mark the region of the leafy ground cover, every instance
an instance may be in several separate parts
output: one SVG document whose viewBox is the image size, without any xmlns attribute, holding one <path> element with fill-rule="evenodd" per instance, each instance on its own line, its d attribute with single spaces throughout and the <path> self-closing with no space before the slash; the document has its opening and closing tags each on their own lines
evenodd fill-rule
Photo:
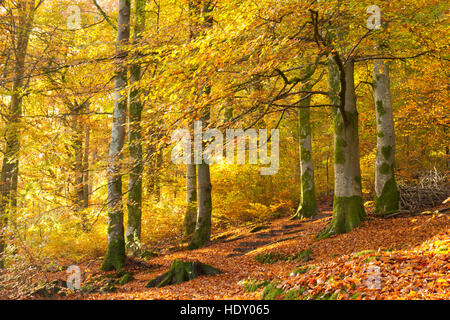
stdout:
<svg viewBox="0 0 450 320">
<path fill-rule="evenodd" d="M 83 275 L 83 285 L 89 284 L 88 289 L 77 292 L 65 290 L 63 295 L 59 294 L 50 297 L 58 299 L 448 299 L 450 294 L 449 276 L 450 272 L 450 218 L 448 214 L 440 214 L 429 211 L 417 216 L 406 216 L 387 219 L 370 217 L 361 227 L 349 233 L 326 239 L 316 240 L 315 235 L 324 228 L 331 217 L 331 212 L 324 210 L 316 220 L 291 221 L 286 218 L 276 219 L 256 232 L 251 232 L 254 226 L 237 228 L 216 237 L 209 246 L 193 251 L 180 248 L 171 252 L 156 256 L 152 255 L 142 260 L 130 260 L 122 273 L 116 276 L 114 272 L 105 273 L 99 271 L 101 259 L 91 260 L 79 265 Z M 169 269 L 174 259 L 195 260 L 221 268 L 223 273 L 213 276 L 200 276 L 190 281 L 158 288 L 146 288 L 148 281 Z M 105 283 L 101 282 L 97 291 L 93 279 L 117 279 L 126 272 L 133 276 L 122 284 L 118 281 Z M 66 278 L 65 271 L 57 271 L 46 275 L 51 280 Z M 44 298 L 37 293 L 33 298 Z"/>
</svg>

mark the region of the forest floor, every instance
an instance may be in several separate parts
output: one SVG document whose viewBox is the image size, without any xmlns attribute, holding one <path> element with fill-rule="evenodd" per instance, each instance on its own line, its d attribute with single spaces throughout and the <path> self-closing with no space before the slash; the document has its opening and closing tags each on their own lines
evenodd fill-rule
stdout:
<svg viewBox="0 0 450 320">
<path fill-rule="evenodd" d="M 330 208 L 322 207 L 320 215 L 313 220 L 299 220 L 291 221 L 287 218 L 281 218 L 265 224 L 257 232 L 248 226 L 234 229 L 225 233 L 216 235 L 208 246 L 194 251 L 180 249 L 142 260 L 129 260 L 125 269 L 133 275 L 133 280 L 125 284 L 114 286 L 115 293 L 97 289 L 87 294 L 86 283 L 94 284 L 116 273 L 99 271 L 102 259 L 94 259 L 79 265 L 83 275 L 83 292 L 70 292 L 62 296 L 51 296 L 52 299 L 242 299 L 282 298 L 293 299 L 450 299 L 450 215 L 430 210 L 418 215 L 386 218 L 369 217 L 362 226 L 349 233 L 321 240 L 314 239 L 315 235 L 329 223 L 332 213 Z M 158 288 L 146 288 L 146 283 L 151 279 L 167 271 L 174 259 L 196 260 L 219 268 L 224 273 L 214 276 L 201 276 L 190 281 Z M 64 279 L 68 276 L 64 270 L 51 274 L 51 279 Z"/>
</svg>

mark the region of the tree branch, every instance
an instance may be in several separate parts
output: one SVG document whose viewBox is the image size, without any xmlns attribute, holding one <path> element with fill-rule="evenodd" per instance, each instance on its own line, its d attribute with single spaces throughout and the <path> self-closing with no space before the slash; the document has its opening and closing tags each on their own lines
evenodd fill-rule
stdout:
<svg viewBox="0 0 450 320">
<path fill-rule="evenodd" d="M 98 0 L 93 0 L 94 5 L 95 5 L 99 12 L 107 22 L 113 29 L 117 30 L 117 26 L 111 21 L 109 17 L 105 12 L 100 6 L 97 1 Z"/>
</svg>

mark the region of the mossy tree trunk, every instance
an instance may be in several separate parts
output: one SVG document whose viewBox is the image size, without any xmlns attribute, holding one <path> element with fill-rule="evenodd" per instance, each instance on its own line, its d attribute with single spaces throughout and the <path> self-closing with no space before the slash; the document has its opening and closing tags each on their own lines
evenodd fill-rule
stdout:
<svg viewBox="0 0 450 320">
<path fill-rule="evenodd" d="M 334 112 L 334 134 L 335 156 L 334 170 L 335 172 L 335 181 L 333 211 L 333 217 L 329 226 L 317 236 L 322 238 L 341 233 L 348 232 L 361 224 L 361 220 L 366 216 L 363 204 L 359 155 L 358 117 L 354 84 L 354 61 L 351 57 L 343 67 L 345 74 L 345 112 L 348 123 L 344 124 L 343 118 L 340 111 L 337 107 Z M 337 67 L 336 60 L 332 59 L 329 66 L 329 76 L 330 98 L 332 104 L 337 105 L 341 104 L 339 95 L 340 89 L 340 71 Z"/>
<path fill-rule="evenodd" d="M 198 209 L 195 230 L 189 244 L 189 249 L 195 249 L 201 247 L 210 241 L 211 233 L 211 225 L 212 203 L 211 194 L 212 186 L 210 180 L 210 168 L 208 164 L 202 163 L 197 166 L 198 174 Z"/>
<path fill-rule="evenodd" d="M 88 175 L 89 165 L 89 127 L 87 119 L 87 115 L 89 111 L 89 102 L 86 101 L 80 104 L 75 103 L 76 107 L 70 112 L 73 113 L 73 117 L 71 121 L 73 133 L 71 147 L 72 145 L 73 171 L 75 176 L 74 183 L 75 194 L 73 200 L 73 206 L 76 211 L 80 213 L 81 224 L 82 230 L 87 231 L 88 229 L 87 215 L 82 210 L 87 208 L 89 203 Z"/>
<path fill-rule="evenodd" d="M 183 240 L 188 240 L 193 234 L 195 230 L 197 218 L 197 167 L 194 161 L 194 152 L 191 148 L 189 156 L 190 161 L 186 165 L 186 210 L 184 220 Z M 196 17 L 200 14 L 198 5 L 191 0 L 189 3 L 189 13 L 191 20 L 195 20 Z M 190 21 L 190 40 L 196 39 L 198 30 L 197 24 L 194 21 Z M 189 126 L 191 131 L 195 130 L 194 129 L 194 121 L 192 120 Z"/>
<path fill-rule="evenodd" d="M 389 66 L 382 60 L 376 59 L 374 63 L 373 79 L 374 83 L 374 95 L 376 111 L 377 131 L 377 151 L 375 165 L 375 194 L 374 198 L 375 208 L 374 212 L 380 215 L 385 215 L 399 210 L 399 192 L 396 182 L 394 170 L 395 150 L 395 134 L 390 89 Z"/>
<path fill-rule="evenodd" d="M 207 275 L 211 276 L 223 273 L 218 269 L 209 265 L 196 261 L 191 262 L 175 259 L 172 264 L 169 270 L 165 273 L 151 280 L 147 283 L 146 287 L 160 287 L 172 284 L 177 284 L 182 282 L 191 280 L 201 275 Z"/>
<path fill-rule="evenodd" d="M 127 207 L 128 211 L 128 216 L 126 234 L 126 250 L 128 256 L 136 256 L 140 254 L 141 248 L 141 228 L 142 206 L 142 186 L 143 158 L 141 128 L 141 117 L 143 106 L 141 101 L 139 84 L 141 77 L 141 67 L 139 63 L 135 63 L 130 68 L 130 82 L 129 125 L 129 146 L 130 168 L 128 187 L 129 190 Z M 133 43 L 137 46 L 142 38 L 142 33 L 145 28 L 145 0 L 135 0 L 135 18 L 133 38 Z"/>
<path fill-rule="evenodd" d="M 210 241 L 211 233 L 212 200 L 211 192 L 212 188 L 210 174 L 210 166 L 205 160 L 205 155 L 203 155 L 202 163 L 197 165 L 198 193 L 198 204 L 197 202 L 198 209 L 195 230 L 189 243 L 188 248 L 191 249 L 196 249 L 203 246 Z M 208 1 L 205 1 L 201 10 L 205 28 L 211 28 L 213 24 L 212 10 L 213 10 L 212 2 Z M 206 126 L 210 118 L 210 111 L 207 106 L 201 118 L 202 122 Z M 206 83 L 202 90 L 202 94 L 209 95 L 211 90 L 210 84 Z M 198 7 L 194 11 L 199 11 L 198 4 L 193 5 Z"/>
<path fill-rule="evenodd" d="M 185 214 L 184 223 L 184 233 L 183 238 L 186 239 L 194 233 L 196 224 L 197 216 L 197 174 L 196 165 L 192 162 L 194 161 L 192 150 L 190 155 L 191 163 L 186 164 L 186 198 L 187 206 Z"/>
<path fill-rule="evenodd" d="M 8 216 L 15 212 L 17 205 L 17 190 L 18 184 L 19 162 L 18 158 L 20 149 L 20 125 L 22 113 L 22 100 L 24 92 L 25 64 L 30 36 L 34 19 L 34 14 L 36 9 L 35 2 L 30 0 L 21 0 L 16 2 L 17 16 L 17 27 L 13 36 L 15 40 L 11 47 L 15 54 L 15 58 L 13 70 L 13 78 L 11 92 L 11 98 L 8 112 L 5 117 L 6 119 L 4 137 L 5 135 L 5 144 L 3 154 L 3 158 L 0 181 L 0 262 L 0 268 L 4 268 L 3 255 L 6 245 L 4 232 L 8 222 Z"/>
<path fill-rule="evenodd" d="M 127 68 L 126 63 L 127 53 L 123 48 L 129 43 L 130 29 L 130 0 L 119 0 L 119 6 L 118 29 L 116 45 L 117 54 L 115 64 L 115 99 L 111 140 L 109 148 L 108 179 L 108 242 L 107 251 L 102 264 L 101 269 L 105 271 L 113 269 L 120 270 L 123 266 L 125 262 L 125 246 L 123 216 L 122 181 L 121 163 L 125 137 L 125 132 L 127 101 L 127 94 L 124 93 L 127 85 Z"/>
<path fill-rule="evenodd" d="M 318 211 L 316 199 L 314 179 L 314 173 L 312 157 L 311 131 L 310 116 L 310 109 L 306 107 L 310 105 L 311 98 L 310 97 L 301 101 L 298 113 L 299 129 L 300 168 L 301 180 L 301 200 L 297 212 L 291 219 L 308 218 L 313 217 Z M 302 88 L 306 91 L 310 91 L 312 89 L 310 85 L 305 84 Z"/>
</svg>

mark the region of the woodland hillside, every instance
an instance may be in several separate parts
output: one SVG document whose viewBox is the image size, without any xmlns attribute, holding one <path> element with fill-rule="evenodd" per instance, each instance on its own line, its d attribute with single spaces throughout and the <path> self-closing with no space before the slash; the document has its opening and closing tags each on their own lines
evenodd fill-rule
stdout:
<svg viewBox="0 0 450 320">
<path fill-rule="evenodd" d="M 329 0 L 1 0 L 0 7 L 0 299 L 290 299 L 449 299 L 450 130 L 449 105 L 449 3 L 442 0 L 355 1 Z"/>
</svg>

